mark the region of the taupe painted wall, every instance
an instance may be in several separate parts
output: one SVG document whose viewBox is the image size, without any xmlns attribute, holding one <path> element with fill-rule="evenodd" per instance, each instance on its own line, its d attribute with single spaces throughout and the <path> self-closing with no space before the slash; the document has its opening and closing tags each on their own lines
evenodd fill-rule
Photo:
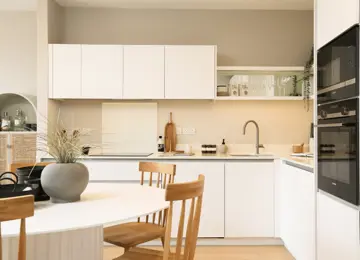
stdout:
<svg viewBox="0 0 360 260">
<path fill-rule="evenodd" d="M 231 11 L 222 10 L 217 11 L 207 10 L 139 10 L 117 9 L 81 8 L 65 8 L 64 15 L 64 43 L 115 44 L 209 44 L 218 46 L 218 65 L 247 65 L 251 66 L 302 65 L 306 62 L 313 42 L 313 11 L 255 11 L 241 10 Z"/>
<path fill-rule="evenodd" d="M 36 96 L 36 46 L 37 42 L 36 33 L 36 12 L 14 11 L 0 11 L 0 92 L 11 92 L 28 94 Z"/>
</svg>

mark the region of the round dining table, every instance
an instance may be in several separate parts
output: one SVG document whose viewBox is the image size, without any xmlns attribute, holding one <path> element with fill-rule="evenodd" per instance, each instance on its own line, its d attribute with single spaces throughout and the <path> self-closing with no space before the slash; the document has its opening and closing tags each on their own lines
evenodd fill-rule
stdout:
<svg viewBox="0 0 360 260">
<path fill-rule="evenodd" d="M 133 184 L 109 183 L 90 183 L 81 197 L 81 201 L 72 203 L 60 204 L 55 204 L 49 201 L 45 202 L 35 202 L 35 216 L 26 219 L 27 247 L 27 260 L 98 260 L 103 259 L 103 228 L 120 224 L 125 222 L 134 221 L 138 218 L 154 213 L 167 208 L 170 204 L 165 201 L 165 191 L 161 189 Z M 3 259 L 10 260 L 17 260 L 18 241 L 20 226 L 20 220 L 15 220 L 1 223 L 1 228 L 3 241 L 2 245 L 3 249 Z"/>
</svg>

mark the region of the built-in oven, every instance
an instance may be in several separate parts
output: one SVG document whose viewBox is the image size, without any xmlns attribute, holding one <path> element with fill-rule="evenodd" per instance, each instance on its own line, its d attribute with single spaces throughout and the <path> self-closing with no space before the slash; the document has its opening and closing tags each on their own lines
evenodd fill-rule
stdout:
<svg viewBox="0 0 360 260">
<path fill-rule="evenodd" d="M 318 106 L 318 188 L 353 204 L 359 205 L 359 122 L 358 118 L 359 102 L 359 98 L 355 98 Z"/>
<path fill-rule="evenodd" d="M 323 47 L 318 52 L 317 91 L 317 96 L 318 104 L 354 97 L 359 95 L 358 81 L 359 67 L 359 25 L 351 27 L 351 28 Z"/>
</svg>

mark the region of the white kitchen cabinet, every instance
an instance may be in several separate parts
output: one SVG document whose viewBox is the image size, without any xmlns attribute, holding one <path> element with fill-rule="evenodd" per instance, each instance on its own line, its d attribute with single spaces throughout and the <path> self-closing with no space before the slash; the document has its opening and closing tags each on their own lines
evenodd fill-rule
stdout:
<svg viewBox="0 0 360 260">
<path fill-rule="evenodd" d="M 214 99 L 215 88 L 216 54 L 216 46 L 165 46 L 165 99 Z"/>
<path fill-rule="evenodd" d="M 318 192 L 317 195 L 317 260 L 337 260 L 341 259 L 352 260 L 356 260 L 360 259 L 359 214 L 359 210 L 345 204 L 325 194 Z"/>
<path fill-rule="evenodd" d="M 315 21 L 316 39 L 317 50 L 332 40 L 355 24 L 359 23 L 359 0 L 348 0 L 344 1 L 338 0 L 317 0 L 315 6 L 316 17 Z"/>
<path fill-rule="evenodd" d="M 127 182 L 140 183 L 141 174 L 139 171 L 139 161 L 114 161 L 110 160 L 106 161 L 95 160 L 93 161 L 87 160 L 82 162 L 85 166 L 86 165 L 89 171 L 89 178 L 90 182 Z"/>
<path fill-rule="evenodd" d="M 49 88 L 50 97 L 57 99 L 67 98 L 72 99 L 81 97 L 81 45 L 59 44 L 50 45 L 50 53 L 49 64 L 52 60 L 52 62 L 49 66 L 49 74 L 52 81 L 49 85 L 50 89 Z"/>
<path fill-rule="evenodd" d="M 168 163 L 173 163 L 177 165 L 175 181 L 177 183 L 197 180 L 199 175 L 202 174 L 205 176 L 205 186 L 203 198 L 203 204 L 200 224 L 199 233 L 200 238 L 224 238 L 224 163 L 218 162 L 211 162 L 207 161 L 201 162 L 195 162 L 173 161 Z M 174 208 L 173 220 L 172 237 L 177 237 L 178 226 L 180 215 L 181 203 L 177 202 Z M 188 201 L 187 206 L 187 212 L 189 214 L 190 204 Z M 186 230 L 185 226 L 184 230 Z"/>
<path fill-rule="evenodd" d="M 165 67 L 164 69 L 165 50 L 165 46 L 124 46 L 124 99 L 164 99 L 165 87 Z"/>
<path fill-rule="evenodd" d="M 316 207 L 315 202 L 316 198 L 315 181 L 315 177 L 314 173 L 283 163 L 280 170 L 275 187 L 278 194 L 276 202 L 278 211 L 276 222 L 279 226 L 280 237 L 281 237 L 290 253 L 298 260 L 315 260 L 315 225 Z"/>
<path fill-rule="evenodd" d="M 243 162 L 225 163 L 225 238 L 255 237 L 274 237 L 274 166 L 273 161 L 257 161 L 251 162 Z"/>
<path fill-rule="evenodd" d="M 123 46 L 119 45 L 81 45 L 82 52 L 81 73 L 82 82 L 81 93 L 81 98 L 92 99 L 121 99 L 123 90 Z"/>
</svg>

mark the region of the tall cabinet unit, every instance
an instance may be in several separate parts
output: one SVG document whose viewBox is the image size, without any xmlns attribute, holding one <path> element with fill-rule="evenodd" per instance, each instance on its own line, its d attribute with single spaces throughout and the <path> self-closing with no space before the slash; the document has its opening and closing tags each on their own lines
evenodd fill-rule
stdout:
<svg viewBox="0 0 360 260">
<path fill-rule="evenodd" d="M 165 46 L 124 46 L 124 99 L 164 99 L 165 91 Z"/>
<path fill-rule="evenodd" d="M 316 16 L 316 37 L 317 49 L 319 49 L 355 24 L 359 23 L 360 17 L 359 13 L 360 7 L 359 0 L 348 0 L 344 1 L 334 0 L 317 0 L 315 8 Z"/>
<path fill-rule="evenodd" d="M 216 46 L 165 46 L 165 99 L 215 99 L 216 69 Z"/>
<path fill-rule="evenodd" d="M 105 99 L 111 97 L 114 99 L 122 99 L 123 71 L 123 46 L 119 45 L 82 45 L 81 77 L 82 81 L 81 90 L 81 97 L 91 99 Z"/>
<path fill-rule="evenodd" d="M 360 259 L 360 229 L 359 224 L 360 218 L 358 209 L 348 206 L 341 202 L 318 191 L 317 200 L 318 209 L 317 216 L 317 260 L 337 260 L 341 259 L 352 260 L 356 260 Z"/>
</svg>

